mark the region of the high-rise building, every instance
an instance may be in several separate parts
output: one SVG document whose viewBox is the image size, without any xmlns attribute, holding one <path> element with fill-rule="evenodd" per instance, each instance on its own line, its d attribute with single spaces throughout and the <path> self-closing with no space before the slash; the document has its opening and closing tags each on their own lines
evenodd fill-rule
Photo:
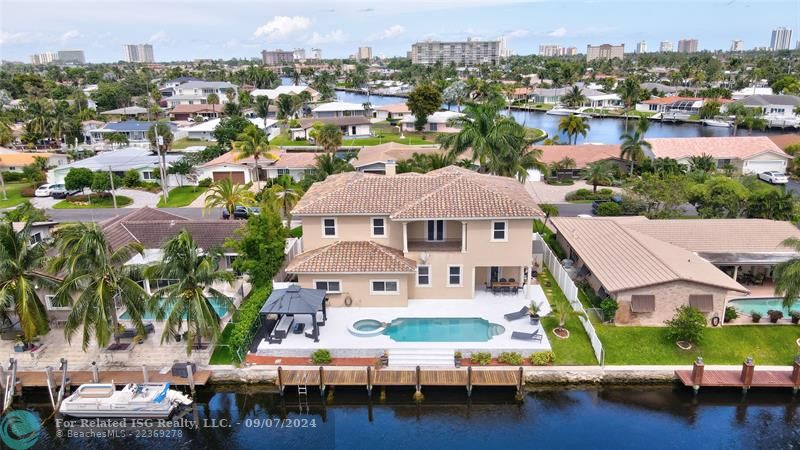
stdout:
<svg viewBox="0 0 800 450">
<path fill-rule="evenodd" d="M 411 54 L 411 59 L 414 64 L 434 64 L 438 62 L 445 64 L 454 63 L 460 66 L 473 66 L 483 64 L 498 64 L 501 59 L 509 56 L 503 39 L 488 41 L 470 39 L 466 41 L 453 41 L 449 42 L 431 41 L 418 42 L 412 45 Z"/>
<path fill-rule="evenodd" d="M 152 44 L 125 44 L 123 47 L 123 60 L 127 62 L 136 63 L 154 63 L 154 56 Z"/>
<path fill-rule="evenodd" d="M 309 59 L 316 60 L 320 60 L 322 59 L 321 52 L 322 52 L 321 49 L 317 48 L 311 48 L 311 58 Z"/>
<path fill-rule="evenodd" d="M 621 60 L 624 58 L 624 44 L 616 45 L 607 44 L 597 45 L 598 46 L 587 45 L 586 61 L 588 62 L 597 59 L 612 59 L 617 58 Z"/>
<path fill-rule="evenodd" d="M 43 53 L 39 53 L 30 55 L 30 60 L 31 64 L 37 65 L 48 64 L 54 62 L 58 60 L 58 54 L 55 52 L 45 52 Z"/>
<path fill-rule="evenodd" d="M 671 41 L 662 41 L 660 42 L 659 51 L 662 52 L 671 52 L 673 51 L 673 47 Z"/>
<path fill-rule="evenodd" d="M 730 50 L 732 52 L 744 51 L 743 41 L 738 39 L 731 41 Z"/>
<path fill-rule="evenodd" d="M 680 53 L 694 53 L 698 51 L 698 39 L 682 39 L 678 41 L 678 46 L 677 51 Z"/>
<path fill-rule="evenodd" d="M 647 45 L 646 41 L 640 41 L 639 43 L 638 41 L 636 48 L 635 53 L 639 54 L 646 53 L 647 51 Z"/>
<path fill-rule="evenodd" d="M 306 49 L 300 48 L 295 48 L 293 52 L 293 59 L 296 61 L 302 61 L 306 59 L 305 50 Z"/>
<path fill-rule="evenodd" d="M 358 60 L 371 60 L 373 55 L 372 50 L 372 48 L 368 46 L 364 46 L 366 47 L 359 47 L 356 56 Z"/>
<path fill-rule="evenodd" d="M 59 62 L 66 63 L 85 64 L 85 56 L 83 50 L 59 50 L 57 54 L 57 58 Z"/>
<path fill-rule="evenodd" d="M 559 55 L 560 49 L 560 45 L 550 44 L 539 44 L 539 50 L 538 55 L 543 56 L 550 57 Z"/>
<path fill-rule="evenodd" d="M 561 47 L 559 50 L 559 55 L 564 56 L 573 56 L 577 55 L 577 48 L 575 47 Z"/>
<path fill-rule="evenodd" d="M 289 64 L 293 63 L 294 59 L 294 51 L 285 51 L 281 49 L 271 50 L 272 51 L 264 50 L 262 52 L 262 63 L 269 66 L 274 65 Z"/>
<path fill-rule="evenodd" d="M 788 28 L 780 27 L 773 30 L 771 35 L 770 50 L 786 50 L 790 49 L 791 45 L 792 35 L 792 30 Z"/>
</svg>

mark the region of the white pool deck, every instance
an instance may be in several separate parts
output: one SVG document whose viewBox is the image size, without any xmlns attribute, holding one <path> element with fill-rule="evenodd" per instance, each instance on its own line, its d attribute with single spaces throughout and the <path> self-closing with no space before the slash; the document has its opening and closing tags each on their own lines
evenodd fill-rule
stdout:
<svg viewBox="0 0 800 450">
<path fill-rule="evenodd" d="M 526 355 L 535 351 L 546 351 L 551 349 L 547 335 L 542 327 L 543 340 L 539 342 L 510 339 L 513 331 L 532 333 L 536 328 L 527 317 L 513 321 L 507 321 L 503 316 L 508 313 L 519 311 L 521 307 L 526 306 L 533 300 L 543 306 L 540 315 L 550 314 L 550 307 L 539 284 L 530 286 L 516 295 L 497 295 L 477 291 L 474 299 L 444 300 L 409 300 L 407 307 L 344 307 L 328 308 L 326 324 L 319 328 L 319 343 L 301 334 L 290 334 L 279 344 L 273 344 L 263 341 L 258 345 L 257 355 L 284 356 L 309 356 L 309 350 L 324 348 L 330 350 L 335 357 L 380 356 L 385 350 L 400 349 L 450 349 L 467 353 L 474 351 L 489 351 L 495 354 L 505 351 L 515 351 Z M 397 342 L 385 335 L 366 337 L 354 336 L 347 330 L 353 323 L 362 319 L 372 319 L 387 322 L 400 318 L 482 318 L 505 327 L 505 332 L 485 342 Z M 296 316 L 296 322 L 306 322 L 306 333 L 311 331 L 310 316 Z"/>
</svg>

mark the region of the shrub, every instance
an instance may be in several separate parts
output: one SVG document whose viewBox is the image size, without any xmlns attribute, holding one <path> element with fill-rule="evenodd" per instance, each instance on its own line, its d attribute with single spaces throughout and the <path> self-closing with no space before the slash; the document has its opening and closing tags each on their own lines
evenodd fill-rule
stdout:
<svg viewBox="0 0 800 450">
<path fill-rule="evenodd" d="M 755 311 L 752 311 L 751 314 L 751 318 L 753 323 L 759 323 L 762 316 L 761 314 Z"/>
<path fill-rule="evenodd" d="M 491 353 L 487 352 L 478 352 L 472 354 L 470 359 L 472 364 L 478 364 L 482 366 L 490 365 L 492 358 Z"/>
<path fill-rule="evenodd" d="M 22 180 L 24 178 L 24 174 L 21 172 L 14 172 L 8 171 L 10 172 L 4 172 L 2 176 L 3 176 L 4 181 L 8 183 L 18 182 Z"/>
<path fill-rule="evenodd" d="M 524 360 L 521 354 L 516 352 L 503 352 L 497 357 L 498 362 L 506 364 L 519 366 L 523 364 Z"/>
<path fill-rule="evenodd" d="M 792 322 L 793 323 L 797 324 L 800 323 L 800 311 L 794 310 L 796 311 L 791 311 L 790 314 Z"/>
<path fill-rule="evenodd" d="M 545 351 L 543 352 L 536 352 L 531 354 L 529 358 L 531 364 L 536 366 L 540 366 L 549 365 L 553 364 L 555 360 L 555 356 L 554 352 L 550 351 Z"/>
<path fill-rule="evenodd" d="M 254 330 L 259 322 L 260 309 L 264 304 L 272 291 L 272 286 L 271 282 L 263 286 L 252 290 L 249 294 L 242 302 L 239 308 L 234 314 L 232 320 L 233 328 L 228 342 L 231 354 L 240 361 L 247 351 L 252 339 Z"/>
<path fill-rule="evenodd" d="M 204 178 L 198 181 L 198 186 L 201 187 L 206 187 L 204 188 L 210 187 L 213 182 L 211 178 Z"/>
<path fill-rule="evenodd" d="M 292 229 L 291 228 L 290 235 L 291 237 L 298 238 L 302 237 L 303 235 L 302 227 L 296 227 Z"/>
<path fill-rule="evenodd" d="M 328 364 L 332 362 L 332 357 L 330 351 L 326 349 L 318 349 L 311 354 L 311 359 L 314 364 Z"/>
<path fill-rule="evenodd" d="M 572 192 L 568 193 L 565 197 L 566 199 L 571 201 L 576 200 L 607 200 L 611 199 L 613 195 L 613 191 L 611 189 L 605 188 L 600 189 L 596 192 L 586 188 L 582 188 Z"/>
<path fill-rule="evenodd" d="M 784 317 L 783 312 L 779 310 L 769 310 L 767 313 L 772 323 L 777 323 L 777 321 Z"/>
<path fill-rule="evenodd" d="M 729 306 L 725 308 L 724 318 L 724 322 L 727 323 L 734 320 L 739 317 L 738 311 L 733 307 Z"/>
<path fill-rule="evenodd" d="M 124 173 L 123 178 L 123 183 L 125 187 L 132 188 L 139 186 L 140 182 L 141 182 L 140 175 L 138 171 L 134 169 L 130 169 Z"/>
<path fill-rule="evenodd" d="M 614 298 L 608 297 L 601 301 L 600 308 L 603 313 L 604 320 L 609 321 L 613 320 L 615 316 L 618 309 L 618 303 Z"/>
<path fill-rule="evenodd" d="M 598 205 L 596 215 L 599 216 L 618 216 L 622 215 L 622 208 L 617 202 L 605 202 Z"/>
<path fill-rule="evenodd" d="M 677 307 L 675 316 L 670 320 L 664 321 L 667 326 L 667 331 L 666 335 L 667 339 L 673 342 L 678 341 L 684 341 L 695 344 L 699 344 L 702 340 L 705 330 L 707 322 L 705 316 L 696 309 L 687 305 Z"/>
<path fill-rule="evenodd" d="M 154 182 L 140 182 L 138 188 L 150 192 L 160 192 L 161 188 L 159 184 Z"/>
</svg>

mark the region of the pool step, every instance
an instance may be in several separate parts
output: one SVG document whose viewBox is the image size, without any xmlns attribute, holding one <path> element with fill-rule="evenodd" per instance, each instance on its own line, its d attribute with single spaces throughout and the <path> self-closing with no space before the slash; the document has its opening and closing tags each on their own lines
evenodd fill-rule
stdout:
<svg viewBox="0 0 800 450">
<path fill-rule="evenodd" d="M 454 367 L 454 350 L 442 349 L 394 349 L 389 351 L 388 366 L 391 367 Z"/>
</svg>

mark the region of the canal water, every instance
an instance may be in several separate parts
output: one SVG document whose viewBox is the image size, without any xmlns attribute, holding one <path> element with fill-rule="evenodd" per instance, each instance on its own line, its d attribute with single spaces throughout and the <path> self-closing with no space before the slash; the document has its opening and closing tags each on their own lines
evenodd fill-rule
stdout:
<svg viewBox="0 0 800 450">
<path fill-rule="evenodd" d="M 285 397 L 279 396 L 271 386 L 237 386 L 197 392 L 197 411 L 169 424 L 89 424 L 56 422 L 56 418 L 48 419 L 33 448 L 54 449 L 228 449 L 272 448 L 289 449 L 389 449 L 466 448 L 495 449 L 525 448 L 662 449 L 800 449 L 800 401 L 787 390 L 770 392 L 754 390 L 744 396 L 738 391 L 703 390 L 695 398 L 690 389 L 674 386 L 608 387 L 539 390 L 527 393 L 522 403 L 514 400 L 513 390 L 476 388 L 470 401 L 463 389 L 424 389 L 425 400 L 420 403 L 412 401 L 413 390 L 389 389 L 383 400 L 377 388 L 370 403 L 364 389 L 337 389 L 331 398 L 323 402 L 318 391 L 311 389 L 305 402 L 299 400 L 296 390 L 287 389 Z M 26 394 L 27 408 L 42 418 L 51 415 L 47 397 Z"/>
<path fill-rule="evenodd" d="M 729 136 L 733 135 L 732 129 L 728 128 L 710 127 L 697 124 L 683 123 L 675 123 L 652 121 L 645 137 L 702 137 Z M 579 136 L 578 143 L 595 143 L 612 144 L 620 142 L 620 137 L 625 131 L 624 120 L 616 118 L 593 118 L 587 120 L 591 128 L 585 138 Z M 541 112 L 527 111 L 512 111 L 512 114 L 518 122 L 528 127 L 542 129 L 552 136 L 559 135 L 558 128 L 559 121 L 564 117 L 549 115 Z M 368 96 L 356 93 L 337 91 L 337 100 L 355 103 L 364 103 L 368 101 L 374 106 L 405 102 L 406 98 L 396 97 Z M 769 129 L 764 132 L 754 130 L 751 135 L 780 134 L 797 131 L 793 129 L 782 130 L 778 129 Z M 739 128 L 737 135 L 744 136 L 748 135 L 748 130 Z M 635 125 L 635 121 L 629 120 L 629 131 Z M 567 142 L 567 136 L 561 134 L 561 142 Z M 456 106 L 451 106 L 451 110 L 456 110 Z"/>
</svg>

